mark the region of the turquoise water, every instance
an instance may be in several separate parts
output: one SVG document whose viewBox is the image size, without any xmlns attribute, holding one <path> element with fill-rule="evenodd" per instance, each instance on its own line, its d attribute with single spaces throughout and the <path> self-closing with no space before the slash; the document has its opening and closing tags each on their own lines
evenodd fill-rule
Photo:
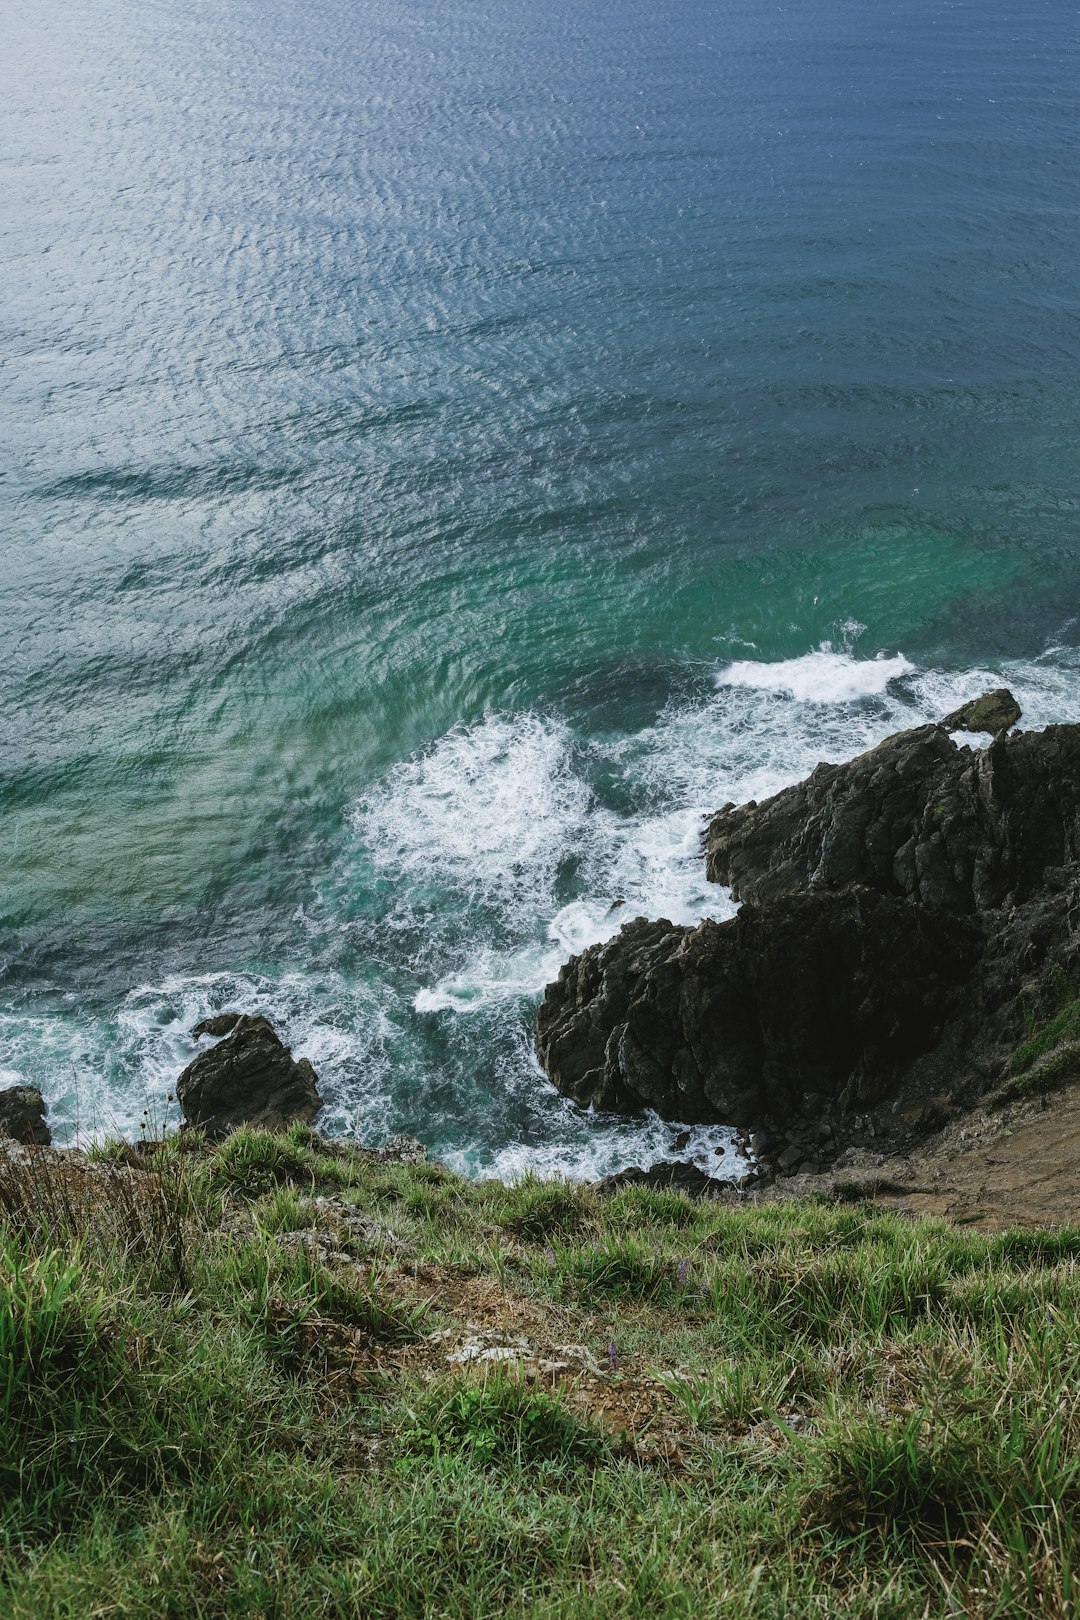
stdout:
<svg viewBox="0 0 1080 1620">
<path fill-rule="evenodd" d="M 700 877 L 700 816 L 724 801 L 761 794 L 1004 678 L 1023 699 L 1028 723 L 1080 718 L 1078 13 L 1063 2 L 726 4 L 432 4 L 43 0 L 8 17 L 0 67 L 4 591 L 0 595 L 0 1078 L 40 1083 L 63 1130 L 100 1130 L 162 1115 L 196 1016 L 237 1002 L 266 1010 L 318 1067 L 328 1099 L 327 1126 L 373 1139 L 406 1128 L 473 1173 L 559 1167 L 583 1175 L 666 1147 L 666 1126 L 588 1119 L 554 1096 L 531 1059 L 531 1020 L 541 988 L 567 954 L 639 911 L 686 920 L 731 909 Z M 727 1135 L 701 1132 L 693 1145 L 704 1163 Z"/>
</svg>

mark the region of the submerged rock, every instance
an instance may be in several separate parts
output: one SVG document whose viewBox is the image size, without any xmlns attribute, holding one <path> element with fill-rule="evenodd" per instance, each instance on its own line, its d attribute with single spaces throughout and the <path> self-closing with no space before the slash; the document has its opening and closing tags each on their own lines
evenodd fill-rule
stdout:
<svg viewBox="0 0 1080 1620">
<path fill-rule="evenodd" d="M 45 1120 L 46 1108 L 42 1094 L 35 1088 L 23 1084 L 0 1089 L 0 1137 L 26 1144 L 45 1146 L 52 1144 L 51 1132 Z"/>
<path fill-rule="evenodd" d="M 295 1060 L 265 1017 L 229 1013 L 202 1022 L 192 1034 L 223 1035 L 217 1045 L 199 1054 L 180 1076 L 175 1090 L 188 1125 L 202 1129 L 210 1139 L 219 1139 L 243 1123 L 276 1131 L 296 1121 L 310 1123 L 322 1107 L 315 1072 L 307 1059 Z"/>
<path fill-rule="evenodd" d="M 628 1186 L 643 1186 L 653 1189 L 667 1189 L 680 1191 L 695 1199 L 718 1200 L 733 1197 L 739 1189 L 739 1183 L 732 1180 L 710 1177 L 693 1163 L 678 1161 L 658 1161 L 647 1169 L 633 1166 L 613 1174 L 593 1184 L 595 1191 L 604 1196 Z"/>
</svg>

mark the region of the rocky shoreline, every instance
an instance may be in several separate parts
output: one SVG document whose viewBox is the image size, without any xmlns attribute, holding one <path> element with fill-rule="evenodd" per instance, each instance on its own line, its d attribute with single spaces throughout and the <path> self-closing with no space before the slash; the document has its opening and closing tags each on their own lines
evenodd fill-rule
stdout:
<svg viewBox="0 0 1080 1620">
<path fill-rule="evenodd" d="M 1007 690 L 980 697 L 937 723 L 897 734 L 844 765 L 822 764 L 806 779 L 761 804 L 725 805 L 709 822 L 703 848 L 708 875 L 743 903 L 734 919 L 689 927 L 637 917 L 612 938 L 570 959 L 547 989 L 537 1019 L 537 1056 L 555 1086 L 581 1106 L 629 1113 L 649 1108 L 679 1124 L 714 1122 L 736 1126 L 746 1169 L 735 1179 L 715 1178 L 681 1159 L 682 1133 L 673 1134 L 673 1158 L 650 1166 L 631 1166 L 597 1184 L 603 1194 L 634 1183 L 730 1201 L 809 1192 L 841 1199 L 890 1189 L 901 1198 L 962 1154 L 964 1140 L 1006 1139 L 1017 1107 L 1035 1144 L 1050 1093 L 1076 1095 L 1080 1133 L 1080 726 L 1061 725 L 1030 733 L 1014 729 L 1021 710 Z M 323 1102 L 309 1061 L 295 1058 L 265 1018 L 236 1011 L 205 1019 L 191 1034 L 212 1041 L 179 1076 L 174 1090 L 188 1128 L 218 1142 L 242 1123 L 273 1131 L 316 1120 Z M 0 1137 L 39 1147 L 51 1143 L 41 1094 L 17 1085 L 0 1093 Z M 955 732 L 990 731 L 989 747 L 959 746 Z M 422 1144 L 394 1141 L 387 1151 L 417 1158 Z"/>
<path fill-rule="evenodd" d="M 735 919 L 688 927 L 640 918 L 570 960 L 547 990 L 537 1021 L 537 1055 L 555 1086 L 582 1106 L 632 1112 L 648 1106 L 673 1121 L 716 1121 L 744 1127 L 761 1180 L 841 1168 L 863 1155 L 910 1154 L 951 1120 L 1013 1086 L 1038 1091 L 1049 1067 L 1073 1061 L 1060 1045 L 1080 1029 L 1080 726 L 1060 725 L 1029 733 L 1012 729 L 1021 712 L 1010 692 L 999 691 L 975 700 L 937 723 L 897 734 L 845 765 L 820 764 L 809 778 L 761 804 L 726 806 L 710 820 L 706 840 L 707 874 L 744 903 Z M 993 734 L 988 747 L 958 746 L 952 732 L 987 729 Z"/>
</svg>

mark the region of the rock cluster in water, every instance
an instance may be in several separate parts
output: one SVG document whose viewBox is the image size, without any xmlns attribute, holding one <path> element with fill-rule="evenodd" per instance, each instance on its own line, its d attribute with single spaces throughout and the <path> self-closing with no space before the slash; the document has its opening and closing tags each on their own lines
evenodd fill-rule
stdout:
<svg viewBox="0 0 1080 1620">
<path fill-rule="evenodd" d="M 707 832 L 707 874 L 744 903 L 736 918 L 689 927 L 638 918 L 611 940 L 572 957 L 546 992 L 537 1023 L 537 1055 L 558 1089 L 584 1106 L 630 1112 L 649 1106 L 668 1119 L 770 1127 L 791 1166 L 835 1158 L 858 1120 L 870 1131 L 931 1125 L 1002 1072 L 1016 1044 L 1076 994 L 1080 974 L 1080 726 L 1064 725 L 1033 733 L 1009 732 L 1021 710 L 1004 690 L 976 700 L 939 723 L 897 734 L 845 765 L 820 765 L 807 780 L 762 803 L 722 809 Z M 959 747 L 949 732 L 985 728 L 995 733 L 988 748 Z"/>
</svg>

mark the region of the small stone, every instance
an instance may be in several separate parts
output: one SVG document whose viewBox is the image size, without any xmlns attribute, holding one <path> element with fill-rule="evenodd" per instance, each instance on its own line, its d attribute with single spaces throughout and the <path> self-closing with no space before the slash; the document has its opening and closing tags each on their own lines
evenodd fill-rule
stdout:
<svg viewBox="0 0 1080 1620">
<path fill-rule="evenodd" d="M 799 1147 L 792 1144 L 779 1155 L 776 1162 L 780 1171 L 784 1173 L 794 1170 L 803 1156 L 803 1150 Z"/>
</svg>

